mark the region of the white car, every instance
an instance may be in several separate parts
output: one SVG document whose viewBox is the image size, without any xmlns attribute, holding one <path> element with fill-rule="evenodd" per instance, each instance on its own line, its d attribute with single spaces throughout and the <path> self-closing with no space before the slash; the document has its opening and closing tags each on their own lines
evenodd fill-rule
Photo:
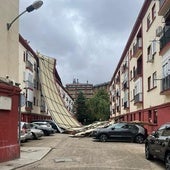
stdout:
<svg viewBox="0 0 170 170">
<path fill-rule="evenodd" d="M 44 136 L 44 132 L 41 130 L 36 127 L 38 126 L 34 126 L 34 125 L 30 123 L 29 125 L 31 129 L 31 132 L 33 136 L 33 139 L 38 139 L 43 136 Z"/>
<path fill-rule="evenodd" d="M 30 127 L 28 123 L 26 122 L 20 122 L 20 141 L 23 142 L 27 141 L 28 140 L 33 139 L 33 135 L 32 135 Z"/>
</svg>

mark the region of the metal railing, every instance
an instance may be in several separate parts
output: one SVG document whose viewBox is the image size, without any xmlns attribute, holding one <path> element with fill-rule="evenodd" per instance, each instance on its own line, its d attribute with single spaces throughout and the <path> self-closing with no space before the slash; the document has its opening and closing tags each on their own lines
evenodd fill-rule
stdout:
<svg viewBox="0 0 170 170">
<path fill-rule="evenodd" d="M 163 78 L 162 79 L 161 87 L 161 91 L 170 90 L 170 75 L 167 76 Z"/>
</svg>

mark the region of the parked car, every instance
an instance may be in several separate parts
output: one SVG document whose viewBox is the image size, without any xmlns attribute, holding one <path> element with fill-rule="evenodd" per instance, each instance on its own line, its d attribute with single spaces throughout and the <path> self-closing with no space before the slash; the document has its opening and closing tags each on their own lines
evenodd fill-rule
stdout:
<svg viewBox="0 0 170 170">
<path fill-rule="evenodd" d="M 170 123 L 167 123 L 163 125 L 156 131 L 152 132 L 152 134 L 147 137 L 145 144 L 145 156 L 147 160 L 152 160 L 150 159 L 156 158 L 161 160 L 165 162 L 166 169 L 170 169 Z"/>
<path fill-rule="evenodd" d="M 27 141 L 28 140 L 33 139 L 33 136 L 31 132 L 30 125 L 26 122 L 20 122 L 20 130 L 21 128 L 20 133 L 20 141 L 23 142 Z"/>
<path fill-rule="evenodd" d="M 33 139 L 38 139 L 44 135 L 44 132 L 40 129 L 37 128 L 39 127 L 32 125 L 34 124 L 29 123 L 31 130 L 31 134 L 32 132 Z"/>
<path fill-rule="evenodd" d="M 46 122 L 50 124 L 55 131 L 55 132 L 59 132 L 59 130 L 56 124 L 53 120 L 33 120 L 32 123 L 37 122 Z"/>
<path fill-rule="evenodd" d="M 92 132 L 92 137 L 99 140 L 99 141 L 104 142 L 109 141 L 107 140 L 120 141 L 130 141 L 138 143 L 143 143 L 146 138 L 147 134 L 147 132 L 145 128 L 141 126 L 136 124 L 128 123 L 122 122 L 124 123 L 117 123 L 106 126 L 107 127 L 97 129 Z"/>
<path fill-rule="evenodd" d="M 34 126 L 34 128 L 42 130 L 45 136 L 48 136 L 54 133 L 54 129 L 52 129 L 52 128 L 49 124 L 47 125 L 43 124 L 45 123 L 41 124 L 41 122 L 36 123 L 38 122 L 33 122 L 35 123 L 30 123 L 33 128 Z"/>
</svg>

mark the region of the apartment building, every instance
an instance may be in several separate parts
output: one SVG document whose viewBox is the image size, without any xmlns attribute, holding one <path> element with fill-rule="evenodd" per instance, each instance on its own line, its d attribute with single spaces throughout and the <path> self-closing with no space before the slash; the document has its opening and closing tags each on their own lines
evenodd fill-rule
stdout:
<svg viewBox="0 0 170 170">
<path fill-rule="evenodd" d="M 87 99 L 90 99 L 93 95 L 93 84 L 89 84 L 87 80 L 87 83 L 80 83 L 77 78 L 77 80 L 75 79 L 73 79 L 73 83 L 69 84 L 66 84 L 66 87 L 65 87 L 67 91 L 73 99 L 73 100 L 77 99 L 79 92 L 82 92 Z"/>
<path fill-rule="evenodd" d="M 170 0 L 162 0 L 158 1 L 152 0 L 151 1 L 145 0 L 145 1 L 137 18 L 131 33 L 116 69 L 111 80 L 110 87 L 110 97 L 111 103 L 110 108 L 111 114 L 111 118 L 117 121 L 140 121 L 145 124 L 149 131 L 154 130 L 162 124 L 170 120 L 169 110 L 170 106 L 170 96 L 168 90 L 170 89 L 169 80 L 169 54 L 170 52 L 168 44 L 169 41 L 168 36 L 169 32 L 168 31 L 169 27 L 168 25 L 170 4 Z"/>
<path fill-rule="evenodd" d="M 62 84 L 59 74 L 55 68 L 56 64 L 56 60 L 52 58 L 43 55 L 38 52 L 36 54 L 30 46 L 28 42 L 19 34 L 19 63 L 17 67 L 19 67 L 19 80 L 23 102 L 21 109 L 21 120 L 24 121 L 29 122 L 33 120 L 42 119 L 55 119 L 56 124 L 61 124 L 62 128 L 68 128 L 70 119 L 72 119 L 71 113 L 72 115 L 73 100 L 66 91 Z M 63 112 L 67 115 L 68 113 L 69 121 L 64 123 L 63 124 L 64 119 L 67 119 L 67 116 L 65 116 L 62 122 L 62 116 L 59 114 L 63 114 Z M 47 62 L 47 66 L 43 65 Z M 60 106 L 60 110 L 56 109 Z M 52 76 L 49 80 L 50 75 Z M 77 123 L 76 127 L 79 124 Z M 49 75 L 47 75 L 48 71 Z M 48 83 L 51 82 L 51 84 Z M 55 103 L 52 102 L 55 101 Z M 40 65 L 41 62 L 41 67 Z M 51 92 L 52 89 L 52 94 Z"/>
<path fill-rule="evenodd" d="M 21 107 L 21 120 L 24 121 L 29 122 L 34 119 L 48 119 L 52 118 L 48 114 L 47 108 L 46 107 L 44 98 L 42 94 L 41 85 L 39 78 L 39 64 L 37 55 L 31 47 L 30 47 L 28 42 L 20 35 L 19 36 L 19 63 L 17 67 L 19 68 L 19 72 L 18 73 L 19 77 L 19 81 L 21 90 L 22 98 L 23 99 L 25 104 Z"/>
</svg>

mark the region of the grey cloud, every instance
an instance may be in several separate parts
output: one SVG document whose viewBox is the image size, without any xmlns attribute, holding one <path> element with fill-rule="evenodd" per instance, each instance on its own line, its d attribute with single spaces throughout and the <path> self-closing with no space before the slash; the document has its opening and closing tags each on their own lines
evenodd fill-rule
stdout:
<svg viewBox="0 0 170 170">
<path fill-rule="evenodd" d="M 60 76 L 64 84 L 72 82 L 73 77 L 80 79 L 82 83 L 89 80 L 89 83 L 102 83 L 110 80 L 110 79 L 122 53 L 124 47 L 144 0 L 133 1 L 135 0 L 124 1 L 126 0 L 43 0 L 44 2 L 43 6 L 38 10 L 20 18 L 20 32 L 23 37 L 29 41 L 32 48 L 48 56 L 55 57 L 57 60 L 57 68 Z M 30 5 L 30 1 L 26 0 L 22 0 L 20 3 L 20 11 L 29 5 Z"/>
</svg>

